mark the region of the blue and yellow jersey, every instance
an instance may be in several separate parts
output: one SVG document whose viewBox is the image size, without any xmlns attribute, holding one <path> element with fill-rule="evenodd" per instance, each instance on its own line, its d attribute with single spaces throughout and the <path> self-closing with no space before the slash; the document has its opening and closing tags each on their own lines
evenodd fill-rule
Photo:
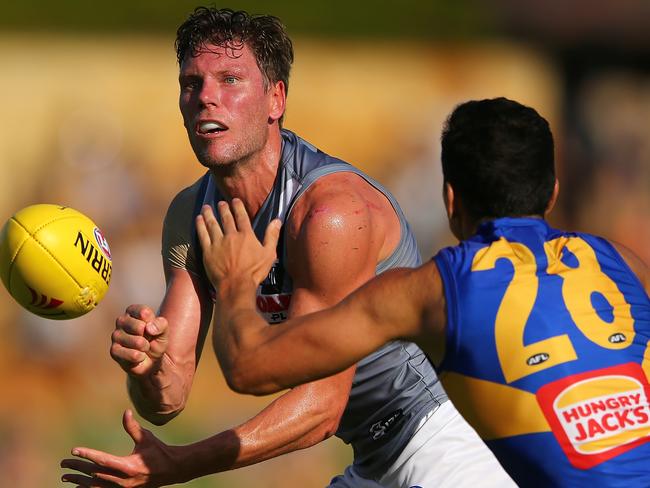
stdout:
<svg viewBox="0 0 650 488">
<path fill-rule="evenodd" d="M 505 218 L 483 223 L 476 235 L 458 245 L 441 250 L 434 258 L 443 280 L 447 303 L 447 333 L 445 357 L 441 365 L 443 383 L 455 405 L 478 432 L 516 482 L 522 486 L 650 486 L 650 348 L 650 300 L 641 283 L 611 244 L 598 236 L 554 230 L 544 220 L 531 218 Z"/>
</svg>

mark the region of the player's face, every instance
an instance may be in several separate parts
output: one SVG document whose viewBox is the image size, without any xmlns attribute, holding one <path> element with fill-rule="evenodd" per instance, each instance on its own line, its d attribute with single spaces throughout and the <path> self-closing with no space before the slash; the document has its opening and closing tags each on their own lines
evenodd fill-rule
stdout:
<svg viewBox="0 0 650 488">
<path fill-rule="evenodd" d="M 246 46 L 237 51 L 209 45 L 194 57 L 188 55 L 182 62 L 179 77 L 180 90 L 179 105 L 192 148 L 200 162 L 208 168 L 215 168 L 243 161 L 250 161 L 263 150 L 268 139 L 273 103 L 272 90 L 265 91 L 263 76 L 250 49 Z"/>
</svg>

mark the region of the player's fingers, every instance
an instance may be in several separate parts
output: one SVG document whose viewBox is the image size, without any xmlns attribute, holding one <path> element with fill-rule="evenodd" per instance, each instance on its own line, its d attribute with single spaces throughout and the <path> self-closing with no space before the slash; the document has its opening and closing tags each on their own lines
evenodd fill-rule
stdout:
<svg viewBox="0 0 650 488">
<path fill-rule="evenodd" d="M 129 477 L 117 476 L 112 475 L 100 472 L 94 474 L 95 482 L 102 483 L 96 486 L 105 487 L 117 487 L 134 486 L 129 483 Z"/>
<path fill-rule="evenodd" d="M 159 317 L 154 321 L 148 324 L 147 323 L 145 336 L 149 341 L 149 347 L 148 354 L 153 358 L 159 358 L 166 352 L 168 345 L 168 323 L 166 319 L 162 317 Z"/>
<path fill-rule="evenodd" d="M 119 484 L 104 480 L 77 474 L 66 474 L 62 476 L 61 481 L 69 483 L 75 483 L 77 486 L 77 488 L 114 488 L 124 486 Z"/>
<path fill-rule="evenodd" d="M 148 356 L 145 352 L 132 349 L 126 348 L 116 343 L 112 343 L 110 350 L 110 356 L 124 369 L 130 369 L 146 360 Z"/>
<path fill-rule="evenodd" d="M 195 222 L 198 240 L 202 250 L 205 252 L 207 248 L 209 248 L 211 241 L 209 233 L 203 216 L 204 215 L 200 214 L 196 216 Z"/>
<path fill-rule="evenodd" d="M 212 207 L 209 205 L 203 205 L 201 212 L 208 234 L 211 243 L 218 243 L 222 239 L 223 233 L 221 228 L 214 214 Z"/>
<path fill-rule="evenodd" d="M 154 320 L 146 324 L 145 329 L 145 337 L 149 337 L 150 339 L 159 338 L 162 336 L 166 337 L 168 334 L 168 321 L 163 317 L 156 317 Z"/>
<path fill-rule="evenodd" d="M 118 317 L 115 322 L 116 330 L 123 330 L 129 334 L 142 336 L 144 334 L 145 326 L 146 322 L 139 319 L 134 318 L 127 314 L 125 314 Z"/>
<path fill-rule="evenodd" d="M 163 336 L 156 338 L 150 342 L 150 346 L 148 354 L 153 360 L 157 360 L 163 356 L 167 350 L 169 344 L 167 338 Z"/>
<path fill-rule="evenodd" d="M 222 225 L 224 235 L 235 233 L 237 230 L 234 219 L 229 206 L 226 201 L 220 201 L 218 204 L 218 209 L 221 220 L 221 227 Z"/>
<path fill-rule="evenodd" d="M 268 250 L 272 250 L 274 254 L 276 249 L 280 233 L 281 226 L 281 222 L 279 219 L 275 219 L 266 227 L 264 239 L 263 247 Z"/>
<path fill-rule="evenodd" d="M 64 469 L 71 469 L 90 476 L 94 476 L 99 473 L 102 473 L 108 476 L 112 476 L 116 478 L 124 477 L 126 473 L 109 468 L 100 466 L 92 462 L 73 458 L 69 458 L 61 461 L 59 466 Z M 71 474 L 79 474 L 77 473 L 68 473 Z"/>
<path fill-rule="evenodd" d="M 129 349 L 133 349 L 138 351 L 147 352 L 150 347 L 149 341 L 144 336 L 130 334 L 121 329 L 115 329 L 111 335 L 111 340 L 113 344 L 117 344 Z"/>
<path fill-rule="evenodd" d="M 250 219 L 248 215 L 245 207 L 242 201 L 238 198 L 233 198 L 231 205 L 237 227 L 239 231 L 248 231 L 252 230 Z"/>
<path fill-rule="evenodd" d="M 84 473 L 90 475 L 98 470 L 102 468 L 93 463 L 86 461 L 77 459 L 69 458 L 70 459 L 65 459 L 60 462 L 60 467 L 66 469 L 70 469 Z"/>
<path fill-rule="evenodd" d="M 122 457 L 116 456 L 105 452 L 89 448 L 79 447 L 75 447 L 72 451 L 73 455 L 79 458 L 84 459 L 98 465 L 97 472 L 102 472 L 112 474 L 121 474 L 128 473 L 129 463 Z"/>
<path fill-rule="evenodd" d="M 130 409 L 126 409 L 123 415 L 122 421 L 124 429 L 129 435 L 133 440 L 135 444 L 139 444 L 142 440 L 145 432 L 135 418 L 134 419 L 133 413 Z"/>
<path fill-rule="evenodd" d="M 80 473 L 65 473 L 62 477 L 63 482 L 77 483 L 81 486 L 94 487 L 106 487 L 123 486 L 121 483 L 128 475 L 122 471 L 99 465 L 95 463 L 79 459 L 65 459 L 61 461 L 60 466 L 65 469 L 72 469 Z"/>
<path fill-rule="evenodd" d="M 141 304 L 132 304 L 126 308 L 126 314 L 134 318 L 147 322 L 151 320 L 155 317 L 155 313 L 151 307 Z"/>
</svg>

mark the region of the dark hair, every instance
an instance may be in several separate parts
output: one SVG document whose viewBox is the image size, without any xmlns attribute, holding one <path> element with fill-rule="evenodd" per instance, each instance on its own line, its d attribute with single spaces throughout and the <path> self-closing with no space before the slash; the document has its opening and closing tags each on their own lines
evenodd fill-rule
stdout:
<svg viewBox="0 0 650 488">
<path fill-rule="evenodd" d="M 543 216 L 553 192 L 555 180 L 553 137 L 547 121 L 531 108 L 505 98 L 492 99 L 466 102 L 456 107 L 445 123 L 442 136 L 442 164 L 444 180 L 450 184 L 463 203 L 466 211 L 477 221 L 486 218 L 533 215 Z"/>
<path fill-rule="evenodd" d="M 288 81 L 294 57 L 292 44 L 281 21 L 276 17 L 269 15 L 251 15 L 244 11 L 234 11 L 230 9 L 217 9 L 213 7 L 198 7 L 178 29 L 175 44 L 178 63 L 181 64 L 187 55 L 195 56 L 210 44 L 227 48 L 229 55 L 237 56 L 245 44 L 250 48 L 264 77 L 265 90 L 278 81 L 284 81 L 285 91 L 288 91 Z"/>
</svg>

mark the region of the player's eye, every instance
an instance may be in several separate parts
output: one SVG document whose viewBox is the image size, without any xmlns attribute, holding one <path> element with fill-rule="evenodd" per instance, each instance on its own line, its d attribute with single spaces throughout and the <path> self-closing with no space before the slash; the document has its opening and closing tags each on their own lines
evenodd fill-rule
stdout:
<svg viewBox="0 0 650 488">
<path fill-rule="evenodd" d="M 224 82 L 227 84 L 234 84 L 238 81 L 236 77 L 232 76 L 227 76 L 224 78 Z"/>
<path fill-rule="evenodd" d="M 181 90 L 186 91 L 193 91 L 200 88 L 200 83 L 198 80 L 188 79 L 186 80 L 181 80 L 180 83 Z"/>
</svg>

